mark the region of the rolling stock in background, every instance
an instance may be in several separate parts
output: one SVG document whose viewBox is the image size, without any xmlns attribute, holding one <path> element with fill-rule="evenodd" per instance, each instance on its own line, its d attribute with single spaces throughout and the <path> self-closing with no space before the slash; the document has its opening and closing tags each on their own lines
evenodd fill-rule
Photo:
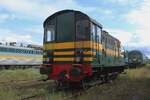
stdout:
<svg viewBox="0 0 150 100">
<path fill-rule="evenodd" d="M 18 46 L 17 46 L 15 42 L 11 42 L 13 43 L 1 44 L 0 47 L 0 69 L 18 68 L 23 68 L 36 66 L 40 66 L 42 63 L 42 52 L 43 52 L 41 47 L 40 46 L 32 45 L 23 46 L 22 44 Z"/>
<path fill-rule="evenodd" d="M 145 56 L 147 55 L 144 55 L 141 51 L 137 50 L 132 50 L 128 52 L 128 63 L 127 61 L 129 68 L 133 68 L 143 65 L 148 64 L 149 59 L 147 59 L 149 58 Z"/>
<path fill-rule="evenodd" d="M 121 42 L 116 38 L 109 34 L 107 31 L 103 30 L 103 26 L 99 23 L 85 14 L 79 11 L 71 10 L 64 10 L 55 13 L 47 18 L 44 22 L 43 27 L 44 25 L 44 30 L 43 61 L 43 65 L 40 69 L 41 74 L 46 74 L 48 77 L 48 79 L 52 79 L 57 81 L 63 84 L 67 82 L 72 83 L 79 83 L 84 81 L 89 82 L 96 80 L 106 80 L 110 78 L 115 77 L 124 70 L 126 65 L 124 59 L 125 59 L 121 47 Z"/>
</svg>

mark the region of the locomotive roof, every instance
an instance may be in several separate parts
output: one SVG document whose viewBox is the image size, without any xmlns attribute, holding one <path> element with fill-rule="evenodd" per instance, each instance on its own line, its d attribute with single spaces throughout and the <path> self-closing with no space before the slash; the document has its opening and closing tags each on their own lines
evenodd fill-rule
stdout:
<svg viewBox="0 0 150 100">
<path fill-rule="evenodd" d="M 110 33 L 104 30 L 102 31 L 108 36 L 109 36 L 119 42 L 120 42 L 117 38 L 109 34 Z"/>
<path fill-rule="evenodd" d="M 138 50 L 132 50 L 128 52 L 131 53 L 137 53 L 142 54 L 142 52 Z"/>
<path fill-rule="evenodd" d="M 86 14 L 80 11 L 72 10 L 61 10 L 63 11 L 59 11 L 55 13 L 50 16 L 45 20 L 43 25 L 45 26 L 46 22 L 47 22 L 52 19 L 52 18 L 57 16 L 61 14 L 70 12 L 79 13 L 83 15 L 84 16 L 85 16 L 92 22 L 100 27 L 102 27 L 102 24 L 101 24 L 95 20 L 90 17 Z"/>
</svg>

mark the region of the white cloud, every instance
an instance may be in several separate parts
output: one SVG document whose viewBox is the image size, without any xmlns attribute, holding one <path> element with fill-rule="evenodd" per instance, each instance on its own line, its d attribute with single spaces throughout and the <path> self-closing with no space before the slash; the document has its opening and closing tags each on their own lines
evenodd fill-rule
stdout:
<svg viewBox="0 0 150 100">
<path fill-rule="evenodd" d="M 150 21 L 149 17 L 150 19 L 150 1 L 149 0 L 145 0 L 143 1 L 145 2 L 141 3 L 141 7 L 137 8 L 134 10 L 133 10 L 127 14 L 129 15 L 126 16 L 128 22 L 129 22 L 135 25 L 138 25 L 138 29 L 139 27 L 142 28 L 140 27 L 145 28 L 149 28 L 150 30 L 150 24 L 147 22 Z"/>
<path fill-rule="evenodd" d="M 10 30 L 6 29 L 0 29 L 0 35 L 1 33 L 0 42 L 11 42 L 24 43 L 28 43 L 39 44 L 35 42 L 34 42 L 31 35 L 27 34 L 25 35 L 21 35 L 20 33 L 20 35 Z"/>
<path fill-rule="evenodd" d="M 47 4 L 43 5 L 38 2 L 33 1 L 29 0 L 1 0 L 0 3 L 0 5 L 9 11 L 16 13 L 20 13 L 21 14 L 29 16 L 27 17 L 31 16 L 29 17 L 37 16 L 39 19 L 39 17 L 43 17 L 43 13 L 44 14 L 44 16 L 47 11 L 56 10 L 54 9 L 55 8 L 51 9 L 51 6 L 45 5 Z"/>
<path fill-rule="evenodd" d="M 107 15 L 113 13 L 110 10 L 106 9 L 102 9 L 94 7 L 85 7 L 81 6 L 74 0 L 53 0 L 51 1 L 52 3 L 49 2 L 49 0 L 17 0 L 0 0 L 0 6 L 3 8 L 7 11 L 15 15 L 15 18 L 19 19 L 23 19 L 27 20 L 29 19 L 34 20 L 40 22 L 41 25 L 32 26 L 32 28 L 26 28 L 21 30 L 28 33 L 28 34 L 32 34 L 35 33 L 35 34 L 39 33 L 39 34 L 43 33 L 43 28 L 42 23 L 46 17 L 47 17 L 53 13 L 60 10 L 67 9 L 71 9 L 80 10 L 87 13 L 94 12 L 98 11 L 98 12 L 102 13 L 107 14 Z M 2 19 L 7 19 L 11 17 L 5 16 L 6 17 Z M 19 32 L 15 34 L 20 34 L 20 32 Z M 6 34 L 5 37 L 7 37 Z"/>
<path fill-rule="evenodd" d="M 94 7 L 83 7 L 78 5 L 80 4 L 76 4 L 78 3 L 74 1 L 76 0 L 60 0 L 50 1 L 53 3 L 46 3 L 41 1 L 33 0 L 0 0 L 0 6 L 1 6 L 9 11 L 16 13 L 20 13 L 22 15 L 26 15 L 26 17 L 31 18 L 43 18 L 41 19 L 45 18 L 55 12 L 60 10 L 67 9 L 72 9 L 81 10 L 87 12 L 91 12 L 95 10 L 98 10 Z"/>
<path fill-rule="evenodd" d="M 16 18 L 15 17 L 13 14 L 4 13 L 0 13 L 0 23 L 2 23 L 8 20 L 12 20 Z"/>
<path fill-rule="evenodd" d="M 25 33 L 29 33 L 34 34 L 32 33 L 39 35 L 43 34 L 44 32 L 43 26 L 42 25 L 38 25 L 36 26 L 32 26 L 29 28 L 24 28 L 23 31 L 27 32 Z"/>
<path fill-rule="evenodd" d="M 115 29 L 108 29 L 110 33 L 111 33 L 115 36 L 120 40 L 121 40 L 123 44 L 128 50 L 137 49 L 141 50 L 146 53 L 146 55 L 150 57 L 150 39 L 149 35 L 150 29 L 150 23 L 149 25 L 150 19 L 150 1 L 148 0 L 142 0 L 144 1 L 140 3 L 139 6 L 138 6 L 132 10 L 127 13 L 125 17 L 125 20 L 129 23 L 135 27 L 135 30 L 131 32 L 127 32 L 123 30 Z"/>
<path fill-rule="evenodd" d="M 133 35 L 133 33 L 128 32 L 124 30 L 118 29 L 106 29 L 110 34 L 120 40 L 123 46 L 124 44 L 124 46 L 127 45 L 128 45 Z"/>
<path fill-rule="evenodd" d="M 150 44 L 149 46 L 150 42 L 149 36 L 150 28 L 150 23 L 149 25 L 150 19 L 149 20 L 150 16 L 150 1 L 148 0 L 144 0 L 141 4 L 141 6 L 136 8 L 136 9 L 133 10 L 128 13 L 126 17 L 126 20 L 130 23 L 136 27 L 135 33 L 137 34 L 140 39 L 139 41 L 141 42 L 137 44 L 139 47 L 142 46 L 146 46 L 150 48 Z"/>
<path fill-rule="evenodd" d="M 129 5 L 134 5 L 138 3 L 138 2 L 142 0 L 106 0 L 106 2 L 109 2 L 117 4 L 124 6 Z"/>
<path fill-rule="evenodd" d="M 143 32 L 143 34 L 139 34 L 135 32 L 136 33 L 129 32 L 124 30 L 116 29 L 106 29 L 111 35 L 117 38 L 121 41 L 122 45 L 128 47 L 132 47 L 139 48 L 137 47 L 141 48 L 139 47 L 145 47 L 150 48 L 150 44 L 149 46 L 150 43 L 150 40 L 148 35 Z M 138 33 L 140 31 L 139 29 Z M 141 31 L 143 31 L 142 29 Z"/>
<path fill-rule="evenodd" d="M 120 40 L 122 45 L 125 49 L 130 51 L 131 50 L 138 49 L 136 50 L 141 50 L 143 52 L 150 58 L 150 44 L 149 46 L 150 41 L 149 36 L 146 35 L 148 34 L 144 34 L 146 32 L 143 32 L 143 34 L 134 33 L 123 30 L 117 29 L 106 29 L 109 33 L 110 34 Z M 137 31 L 140 32 L 140 30 Z M 143 31 L 142 29 L 141 32 Z"/>
</svg>

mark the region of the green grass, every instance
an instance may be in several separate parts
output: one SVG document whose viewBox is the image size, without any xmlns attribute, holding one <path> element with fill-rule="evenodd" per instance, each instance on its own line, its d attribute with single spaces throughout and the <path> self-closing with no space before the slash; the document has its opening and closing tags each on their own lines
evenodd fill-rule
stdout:
<svg viewBox="0 0 150 100">
<path fill-rule="evenodd" d="M 113 83 L 109 83 L 94 87 L 89 89 L 87 93 L 85 93 L 79 97 L 78 97 L 74 100 L 150 100 L 150 65 L 147 65 L 147 66 L 135 69 L 130 69 L 126 70 L 126 74 L 121 74 Z M 69 95 L 69 93 L 62 92 L 62 91 L 55 93 L 50 93 L 49 90 L 51 90 L 47 87 L 44 87 L 40 89 L 33 89 L 21 90 L 13 89 L 11 85 L 6 87 L 2 85 L 0 85 L 0 100 L 20 100 L 20 95 L 24 94 L 25 95 L 29 95 L 29 92 L 31 95 L 35 93 L 40 93 L 45 94 L 40 97 L 37 97 L 30 100 L 62 100 L 62 97 L 65 97 L 65 95 Z M 21 80 L 26 80 L 35 79 L 41 77 L 40 73 L 39 72 L 32 69 L 27 69 L 23 70 L 6 70 L 0 71 L 0 82 L 6 81 Z"/>
<path fill-rule="evenodd" d="M 40 77 L 44 77 L 42 76 L 41 76 L 39 72 L 37 70 L 29 69 L 21 70 L 23 69 L 18 69 L 16 70 L 4 70 L 0 71 L 0 82 L 9 82 L 10 85 L 8 86 L 6 86 L 2 84 L 0 84 L 0 100 L 20 100 L 20 97 L 17 95 L 22 91 L 19 91 L 13 88 L 10 83 L 11 81 L 14 82 L 12 81 L 23 80 L 28 80 L 35 79 Z M 32 93 L 31 90 L 30 92 Z"/>
<path fill-rule="evenodd" d="M 56 93 L 53 93 L 49 92 L 49 91 L 51 87 L 47 86 L 46 86 L 42 88 L 38 88 L 24 89 L 19 90 L 14 88 L 14 87 L 18 87 L 14 84 L 15 83 L 13 82 L 18 83 L 17 80 L 28 80 L 35 79 L 41 77 L 46 77 L 42 75 L 40 75 L 40 74 L 37 70 L 29 69 L 21 70 L 23 69 L 19 69 L 15 70 L 4 70 L 0 71 L 0 100 L 20 100 L 22 96 L 25 97 L 30 96 L 36 94 L 41 94 L 41 97 L 32 98 L 31 100 L 61 100 L 62 96 L 63 95 L 65 94 L 61 91 Z M 1 84 L 3 82 L 12 82 L 12 84 L 7 85 Z"/>
<path fill-rule="evenodd" d="M 150 67 L 148 64 L 148 66 L 140 68 L 134 69 L 130 69 L 126 70 L 127 74 L 122 74 L 118 77 L 117 81 L 116 79 L 113 83 L 110 83 L 98 86 L 89 90 L 87 94 L 85 94 L 78 98 L 78 100 L 150 100 Z"/>
<path fill-rule="evenodd" d="M 27 69 L 23 70 L 22 69 L 19 69 L 15 70 L 4 70 L 0 71 L 0 82 L 3 81 L 9 81 L 13 80 L 11 81 L 16 80 L 27 80 L 36 78 L 41 76 L 39 72 L 35 70 L 31 69 Z"/>
<path fill-rule="evenodd" d="M 8 88 L 4 87 L 0 87 L 0 100 L 19 100 L 18 96 L 17 95 L 17 91 L 12 89 L 11 87 L 6 87 Z"/>
</svg>

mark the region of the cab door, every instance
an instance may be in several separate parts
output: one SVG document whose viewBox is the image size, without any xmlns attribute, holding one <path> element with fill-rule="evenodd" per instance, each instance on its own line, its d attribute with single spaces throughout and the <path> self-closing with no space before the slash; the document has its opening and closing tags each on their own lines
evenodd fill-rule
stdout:
<svg viewBox="0 0 150 100">
<path fill-rule="evenodd" d="M 101 62 L 101 57 L 100 53 L 101 49 L 100 45 L 101 43 L 101 28 L 95 24 L 92 23 L 92 43 L 93 53 L 94 63 L 96 64 L 100 64 Z"/>
<path fill-rule="evenodd" d="M 105 65 L 106 63 L 106 41 L 105 32 L 103 30 L 102 35 L 102 42 L 101 40 L 102 44 L 102 65 Z"/>
<path fill-rule="evenodd" d="M 92 49 L 93 55 L 92 53 L 93 57 L 93 63 L 96 64 L 97 62 L 97 50 L 96 50 L 97 48 L 96 44 L 97 40 L 96 33 L 96 25 L 93 23 L 91 23 L 91 35 L 92 45 Z"/>
<path fill-rule="evenodd" d="M 97 43 L 97 55 L 98 63 L 101 64 L 102 64 L 102 50 L 101 39 L 102 27 L 97 26 L 97 41 L 96 39 Z"/>
</svg>

